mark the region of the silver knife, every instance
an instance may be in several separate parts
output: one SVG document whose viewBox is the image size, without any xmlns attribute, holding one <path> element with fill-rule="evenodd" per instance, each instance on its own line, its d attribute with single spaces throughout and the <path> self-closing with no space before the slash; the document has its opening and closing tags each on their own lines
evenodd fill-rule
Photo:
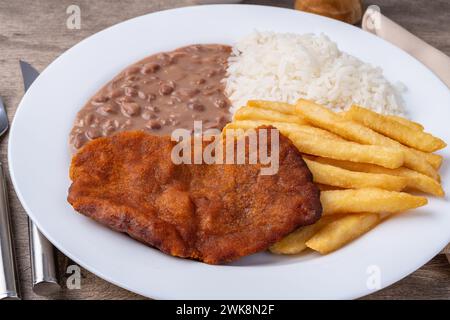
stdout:
<svg viewBox="0 0 450 320">
<path fill-rule="evenodd" d="M 57 271 L 55 260 L 55 251 L 52 245 L 43 235 L 34 224 L 31 219 L 28 218 L 29 232 L 29 242 L 31 266 L 33 291 L 39 295 L 48 295 L 56 292 L 61 289 L 58 282 Z M 23 78 L 25 93 L 39 75 L 39 72 L 29 64 L 21 60 L 19 60 Z"/>
<path fill-rule="evenodd" d="M 0 300 L 4 299 L 13 300 L 20 299 L 20 295 L 18 281 L 18 275 L 14 249 L 10 216 L 7 194 L 7 187 L 2 163 L 0 161 Z M 0 135 L 3 135 L 7 130 L 9 126 L 7 117 L 3 103 L 0 97 Z"/>
</svg>

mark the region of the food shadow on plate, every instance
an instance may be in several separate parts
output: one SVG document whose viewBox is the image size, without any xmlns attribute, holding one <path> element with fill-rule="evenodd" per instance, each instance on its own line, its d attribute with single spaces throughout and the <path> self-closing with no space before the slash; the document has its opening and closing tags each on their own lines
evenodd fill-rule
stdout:
<svg viewBox="0 0 450 320">
<path fill-rule="evenodd" d="M 269 252 L 262 252 L 247 256 L 240 259 L 224 265 L 226 266 L 235 267 L 253 267 L 264 266 L 273 265 L 271 266 L 280 265 L 285 265 L 302 262 L 310 259 L 317 254 L 310 251 L 305 251 L 299 254 L 291 255 L 282 255 L 272 254 Z"/>
</svg>

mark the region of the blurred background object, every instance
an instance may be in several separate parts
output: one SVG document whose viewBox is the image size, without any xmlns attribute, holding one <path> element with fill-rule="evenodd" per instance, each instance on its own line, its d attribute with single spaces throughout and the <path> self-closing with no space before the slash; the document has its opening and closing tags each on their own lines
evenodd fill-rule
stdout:
<svg viewBox="0 0 450 320">
<path fill-rule="evenodd" d="M 346 22 L 352 24 L 354 24 L 360 21 L 362 16 L 362 0 L 295 0 L 295 9 L 320 15 L 325 16 Z"/>
<path fill-rule="evenodd" d="M 450 57 L 427 43 L 418 37 L 411 33 L 395 22 L 382 14 L 380 7 L 374 5 L 369 6 L 364 15 L 362 21 L 362 29 L 378 36 L 390 42 L 399 47 L 420 61 L 430 69 L 450 88 Z"/>
</svg>

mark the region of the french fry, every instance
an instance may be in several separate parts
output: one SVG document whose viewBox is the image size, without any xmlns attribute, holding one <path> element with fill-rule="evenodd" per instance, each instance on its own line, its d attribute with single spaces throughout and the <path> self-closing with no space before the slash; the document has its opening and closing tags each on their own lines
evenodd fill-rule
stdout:
<svg viewBox="0 0 450 320">
<path fill-rule="evenodd" d="M 419 156 L 409 148 L 404 146 L 398 142 L 382 135 L 356 122 L 348 120 L 341 116 L 322 106 L 307 100 L 301 99 L 297 103 L 296 108 L 296 112 L 305 119 L 312 124 L 335 133 L 349 140 L 364 144 L 384 146 L 396 148 L 400 150 L 404 153 L 404 165 L 407 167 L 425 174 L 439 181 L 439 176 L 436 171 L 427 160 Z"/>
<path fill-rule="evenodd" d="M 328 217 L 323 217 L 313 224 L 308 226 L 302 227 L 296 230 L 285 237 L 270 247 L 269 249 L 272 253 L 279 254 L 297 254 L 307 248 L 306 243 L 308 240 L 322 228 L 335 219 L 329 215 Z"/>
<path fill-rule="evenodd" d="M 443 161 L 443 157 L 442 156 L 437 154 L 424 152 L 417 150 L 413 149 L 409 149 L 413 152 L 420 157 L 421 157 L 425 158 L 428 163 L 436 170 L 438 170 L 441 166 Z"/>
<path fill-rule="evenodd" d="M 368 212 L 379 213 L 377 212 L 392 213 L 400 212 L 419 207 L 427 204 L 427 199 L 424 197 L 416 196 L 402 192 L 390 191 L 373 188 L 368 188 L 364 189 L 352 189 L 340 190 L 322 191 L 320 197 L 323 210 L 323 215 L 328 215 L 346 213 Z"/>
<path fill-rule="evenodd" d="M 233 120 L 268 120 L 278 122 L 284 122 L 302 124 L 306 124 L 306 122 L 300 117 L 296 115 L 291 115 L 271 110 L 264 109 L 252 107 L 242 107 L 236 111 L 235 115 Z"/>
<path fill-rule="evenodd" d="M 250 100 L 246 103 L 248 107 L 253 107 L 272 110 L 286 114 L 295 115 L 295 106 L 287 103 L 280 102 L 276 102 L 264 100 Z"/>
<path fill-rule="evenodd" d="M 393 148 L 371 145 L 363 145 L 352 142 L 327 139 L 323 137 L 299 131 L 296 131 L 289 134 L 288 138 L 291 140 L 300 152 L 325 157 L 341 160 L 376 164 L 388 168 L 397 168 L 403 165 L 403 153 L 400 151 Z"/>
<path fill-rule="evenodd" d="M 381 219 L 379 214 L 375 213 L 356 213 L 354 214 L 346 215 L 326 225 L 306 242 L 306 246 L 322 254 L 326 254 L 336 250 L 367 232 L 380 223 Z"/>
<path fill-rule="evenodd" d="M 441 184 L 437 181 L 427 176 L 413 170 L 406 168 L 393 169 L 398 172 L 397 175 L 407 178 L 407 187 L 411 189 L 420 191 L 434 195 L 440 197 L 444 197 L 445 193 L 443 189 Z"/>
<path fill-rule="evenodd" d="M 432 165 L 423 157 L 421 157 L 408 149 L 408 148 L 401 145 L 400 149 L 404 151 L 404 166 L 424 174 L 436 180 L 436 181 L 440 181 L 440 176 Z"/>
<path fill-rule="evenodd" d="M 393 120 L 398 122 L 412 129 L 419 131 L 423 131 L 424 129 L 424 127 L 420 124 L 416 122 L 412 121 L 402 117 L 394 115 L 385 115 L 385 117 L 386 117 Z"/>
<path fill-rule="evenodd" d="M 314 182 L 343 188 L 351 188 L 355 189 L 362 188 L 377 188 L 394 191 L 400 191 L 404 189 L 407 183 L 405 178 L 397 176 L 377 173 L 370 173 L 351 171 L 334 166 L 313 161 L 305 158 L 305 161 L 313 176 Z"/>
<path fill-rule="evenodd" d="M 275 122 L 268 120 L 240 120 L 232 122 L 226 125 L 225 130 L 230 129 L 244 129 L 242 130 L 254 129 L 260 126 L 265 126 L 270 125 L 276 127 L 283 135 L 288 136 L 291 132 L 300 131 L 307 133 L 321 136 L 325 138 L 333 139 L 337 140 L 346 141 L 343 138 L 335 134 L 325 130 L 307 125 L 300 125 L 296 123 L 280 122 Z"/>
<path fill-rule="evenodd" d="M 441 197 L 445 195 L 444 191 L 440 183 L 433 179 L 416 171 L 404 167 L 393 169 L 389 169 L 375 165 L 336 160 L 327 158 L 314 158 L 316 162 L 332 165 L 343 168 L 348 170 L 355 171 L 384 174 L 400 176 L 405 178 L 407 183 L 407 188 L 420 191 Z"/>
<path fill-rule="evenodd" d="M 231 129 L 235 130 L 240 129 L 245 130 L 254 129 L 260 126 L 268 125 L 266 124 L 271 122 L 270 121 L 254 120 L 240 120 L 242 121 L 237 121 L 231 122 L 226 124 L 222 131 L 222 135 L 223 134 L 228 130 L 232 130 Z"/>
<path fill-rule="evenodd" d="M 413 129 L 396 121 L 368 109 L 353 105 L 344 115 L 345 119 L 356 121 L 373 130 L 397 141 L 407 146 L 426 152 L 433 152 L 443 148 L 447 145 L 444 141 L 428 133 Z"/>
</svg>

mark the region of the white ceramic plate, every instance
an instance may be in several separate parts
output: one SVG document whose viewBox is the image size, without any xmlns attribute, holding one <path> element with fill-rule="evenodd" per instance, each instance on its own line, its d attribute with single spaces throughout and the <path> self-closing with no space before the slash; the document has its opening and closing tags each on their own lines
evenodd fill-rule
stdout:
<svg viewBox="0 0 450 320">
<path fill-rule="evenodd" d="M 407 54 L 378 38 L 349 25 L 325 18 L 291 10 L 268 7 L 236 5 L 190 7 L 154 13 L 121 23 L 88 38 L 72 48 L 55 60 L 32 85 L 19 106 L 10 132 L 9 149 L 9 161 L 12 180 L 21 202 L 30 216 L 46 236 L 64 253 L 82 266 L 108 281 L 148 297 L 157 298 L 255 299 L 356 298 L 377 290 L 377 283 L 384 287 L 394 283 L 420 267 L 438 253 L 450 240 L 450 206 L 448 200 L 431 198 L 428 206 L 391 219 L 339 251 L 323 257 L 313 254 L 285 257 L 262 253 L 242 259 L 231 265 L 215 266 L 171 257 L 137 242 L 124 235 L 112 231 L 76 213 L 67 202 L 69 155 L 67 140 L 76 113 L 89 97 L 126 66 L 150 54 L 194 43 L 221 43 L 232 44 L 241 37 L 255 30 L 305 33 L 310 32 L 327 34 L 344 50 L 366 61 L 382 67 L 390 81 L 402 81 L 409 89 L 405 96 L 406 104 L 412 119 L 418 120 L 435 134 L 449 141 L 450 91 L 426 68 Z M 448 164 L 444 163 L 441 173 L 445 189 L 450 178 Z M 446 150 L 441 153 L 448 159 L 450 153 Z"/>
</svg>

